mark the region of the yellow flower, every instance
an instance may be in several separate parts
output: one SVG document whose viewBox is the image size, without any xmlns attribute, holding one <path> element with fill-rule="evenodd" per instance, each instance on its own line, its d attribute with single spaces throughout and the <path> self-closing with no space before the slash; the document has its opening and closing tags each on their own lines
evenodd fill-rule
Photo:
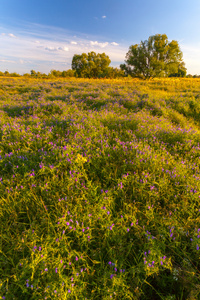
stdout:
<svg viewBox="0 0 200 300">
<path fill-rule="evenodd" d="M 88 160 L 82 156 L 83 155 L 78 154 L 76 159 L 75 162 L 78 163 L 84 163 Z"/>
</svg>

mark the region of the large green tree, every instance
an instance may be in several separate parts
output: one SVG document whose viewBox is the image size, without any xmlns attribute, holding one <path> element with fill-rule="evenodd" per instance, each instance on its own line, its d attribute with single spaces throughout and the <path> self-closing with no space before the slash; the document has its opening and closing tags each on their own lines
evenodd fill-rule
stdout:
<svg viewBox="0 0 200 300">
<path fill-rule="evenodd" d="M 186 70 L 185 65 L 182 58 L 183 56 L 177 41 L 173 40 L 170 43 L 166 34 L 158 34 L 149 37 L 148 40 L 143 41 L 139 44 L 131 45 L 128 52 L 126 56 L 125 64 L 120 65 L 120 68 L 125 71 L 127 75 L 130 74 L 131 76 L 145 78 L 149 78 L 165 76 L 186 76 Z"/>
<path fill-rule="evenodd" d="M 109 65 L 111 61 L 108 56 L 104 53 L 100 54 L 96 54 L 96 53 L 92 51 L 93 52 L 87 53 L 89 54 L 83 53 L 80 55 L 75 54 L 73 57 L 72 62 L 72 70 L 74 70 L 77 77 L 96 78 L 106 77 L 108 71 Z"/>
</svg>

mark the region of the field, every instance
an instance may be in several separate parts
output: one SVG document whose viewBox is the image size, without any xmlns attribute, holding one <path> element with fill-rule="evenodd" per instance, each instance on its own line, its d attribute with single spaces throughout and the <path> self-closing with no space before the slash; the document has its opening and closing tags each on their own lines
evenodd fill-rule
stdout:
<svg viewBox="0 0 200 300">
<path fill-rule="evenodd" d="M 0 232 L 0 298 L 5 299 L 33 300 L 46 299 L 163 299 L 167 300 L 184 299 L 200 299 L 200 107 L 200 79 L 156 79 L 148 81 L 133 79 L 108 80 L 64 79 L 49 80 L 17 78 L 1 78 L 0 83 Z"/>
</svg>

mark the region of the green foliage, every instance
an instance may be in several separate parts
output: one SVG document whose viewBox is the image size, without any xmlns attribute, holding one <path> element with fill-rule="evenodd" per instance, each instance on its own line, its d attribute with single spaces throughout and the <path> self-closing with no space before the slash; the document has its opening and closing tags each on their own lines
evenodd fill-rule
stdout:
<svg viewBox="0 0 200 300">
<path fill-rule="evenodd" d="M 62 77 L 75 77 L 75 76 L 74 72 L 75 74 L 74 70 L 68 69 L 70 70 L 64 71 L 62 73 Z"/>
<path fill-rule="evenodd" d="M 51 70 L 49 74 L 48 73 L 48 77 L 52 78 L 53 77 L 59 77 L 57 78 L 62 77 L 72 77 L 76 76 L 73 74 L 76 73 L 72 70 L 70 69 L 66 71 Z"/>
<path fill-rule="evenodd" d="M 110 67 L 108 67 L 106 75 L 106 78 L 116 78 L 125 77 L 125 72 L 121 69 Z"/>
<path fill-rule="evenodd" d="M 75 54 L 73 57 L 72 62 L 72 70 L 74 70 L 77 77 L 90 78 L 97 78 L 106 77 L 108 73 L 108 68 L 111 61 L 108 56 L 104 53 L 100 54 L 96 54 L 96 53 L 92 51 L 93 52 L 87 53 L 89 54 L 83 53 L 80 55 Z"/>
<path fill-rule="evenodd" d="M 7 71 L 4 72 L 4 73 L 0 71 L 0 76 L 13 77 L 19 77 L 21 76 L 17 73 L 16 72 L 10 73 Z"/>
<path fill-rule="evenodd" d="M 121 69 L 125 71 L 127 75 L 129 74 L 134 77 L 146 78 L 161 77 L 175 76 L 176 77 L 184 77 L 186 74 L 186 70 L 184 64 L 182 60 L 182 53 L 180 49 L 177 41 L 173 40 L 169 42 L 166 34 L 157 34 L 149 37 L 148 40 L 142 41 L 139 45 L 137 44 L 130 46 L 126 58 L 125 64 L 120 65 Z"/>
</svg>

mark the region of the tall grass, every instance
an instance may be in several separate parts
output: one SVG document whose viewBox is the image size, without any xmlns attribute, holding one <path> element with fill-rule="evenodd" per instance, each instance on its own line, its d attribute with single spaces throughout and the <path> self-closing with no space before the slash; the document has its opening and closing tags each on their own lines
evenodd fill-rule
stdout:
<svg viewBox="0 0 200 300">
<path fill-rule="evenodd" d="M 1 78 L 0 83 L 0 197 L 1 201 L 0 222 L 1 237 L 0 266 L 0 298 L 5 299 L 166 299 L 200 299 L 200 249 L 200 96 L 200 79 L 158 79 L 147 81 L 125 79 L 121 80 L 89 80 L 85 79 L 43 80 L 16 78 Z"/>
</svg>

